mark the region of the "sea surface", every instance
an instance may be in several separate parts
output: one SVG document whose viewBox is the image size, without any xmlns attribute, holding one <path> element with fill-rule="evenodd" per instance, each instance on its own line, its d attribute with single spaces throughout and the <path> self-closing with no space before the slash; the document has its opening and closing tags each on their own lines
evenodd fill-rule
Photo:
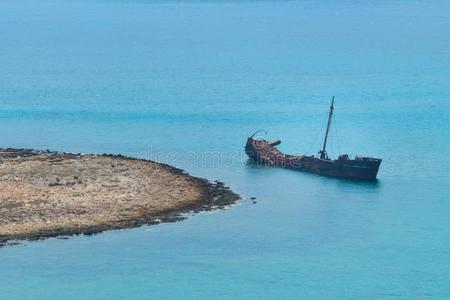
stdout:
<svg viewBox="0 0 450 300">
<path fill-rule="evenodd" d="M 244 198 L 230 209 L 190 216 L 186 221 L 65 239 L 49 239 L 0 249 L 0 299 L 295 299 L 450 299 L 450 1 L 425 0 L 421 1 L 258 1 L 32 0 L 1 0 L 0 5 L 0 147 L 20 147 L 88 153 L 119 153 L 173 164 L 196 176 L 223 181 Z M 340 153 L 369 155 L 383 159 L 377 182 L 368 183 L 337 180 L 299 172 L 248 165 L 243 150 L 246 138 L 259 128 L 269 131 L 263 138 L 283 140 L 279 148 L 288 153 L 316 155 L 323 138 L 330 97 L 335 96 L 335 115 L 329 151 L 334 158 Z"/>
</svg>

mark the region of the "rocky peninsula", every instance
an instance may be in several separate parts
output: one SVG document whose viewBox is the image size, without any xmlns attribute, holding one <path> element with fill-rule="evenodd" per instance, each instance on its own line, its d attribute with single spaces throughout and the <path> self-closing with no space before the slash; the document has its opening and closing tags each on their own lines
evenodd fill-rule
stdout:
<svg viewBox="0 0 450 300">
<path fill-rule="evenodd" d="M 109 155 L 77 154 L 19 149 L 1 149 L 0 154 L 0 246 L 10 240 L 38 239 L 50 237 L 80 234 L 92 234 L 111 229 L 118 229 L 178 220 L 182 219 L 185 212 L 196 212 L 226 207 L 240 198 L 220 182 L 210 182 L 204 179 L 191 176 L 182 170 L 152 161 L 132 158 L 119 155 Z"/>
</svg>

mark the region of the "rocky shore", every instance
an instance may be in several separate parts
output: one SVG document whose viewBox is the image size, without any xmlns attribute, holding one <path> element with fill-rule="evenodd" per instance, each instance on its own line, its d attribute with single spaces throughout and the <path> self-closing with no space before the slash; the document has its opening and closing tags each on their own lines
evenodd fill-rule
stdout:
<svg viewBox="0 0 450 300">
<path fill-rule="evenodd" d="M 196 212 L 226 207 L 240 198 L 220 182 L 210 182 L 204 179 L 191 176 L 182 170 L 166 165 L 146 160 L 137 159 L 116 155 L 91 155 L 17 149 L 1 149 L 0 154 L 0 246 L 11 240 L 37 239 L 78 234 L 94 234 L 105 230 L 126 228 L 156 223 L 176 221 L 182 219 L 185 212 Z"/>
</svg>

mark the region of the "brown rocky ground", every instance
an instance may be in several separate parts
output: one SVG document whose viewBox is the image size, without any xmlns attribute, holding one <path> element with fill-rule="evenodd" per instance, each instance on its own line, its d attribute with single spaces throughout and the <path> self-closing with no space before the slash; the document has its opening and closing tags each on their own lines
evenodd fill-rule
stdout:
<svg viewBox="0 0 450 300">
<path fill-rule="evenodd" d="M 198 211 L 224 207 L 235 202 L 239 197 L 219 182 L 212 183 L 189 175 L 180 169 L 150 161 L 111 155 L 86 155 L 11 149 L 0 150 L 0 244 L 16 239 L 37 239 L 59 235 L 90 234 L 110 229 L 117 229 L 182 219 L 181 212 Z"/>
</svg>

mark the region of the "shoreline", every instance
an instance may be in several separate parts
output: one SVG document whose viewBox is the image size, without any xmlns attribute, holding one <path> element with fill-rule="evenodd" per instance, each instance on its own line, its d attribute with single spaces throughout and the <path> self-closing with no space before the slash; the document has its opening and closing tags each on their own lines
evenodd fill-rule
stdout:
<svg viewBox="0 0 450 300">
<path fill-rule="evenodd" d="M 93 235 L 104 231 L 131 228 L 167 222 L 175 222 L 188 218 L 183 214 L 220 209 L 235 203 L 240 197 L 219 181 L 211 182 L 205 179 L 192 176 L 183 170 L 166 164 L 121 155 L 103 154 L 76 154 L 61 152 L 32 150 L 28 149 L 0 149 L 0 247 L 22 240 L 38 240 L 53 237 L 80 235 Z"/>
</svg>

